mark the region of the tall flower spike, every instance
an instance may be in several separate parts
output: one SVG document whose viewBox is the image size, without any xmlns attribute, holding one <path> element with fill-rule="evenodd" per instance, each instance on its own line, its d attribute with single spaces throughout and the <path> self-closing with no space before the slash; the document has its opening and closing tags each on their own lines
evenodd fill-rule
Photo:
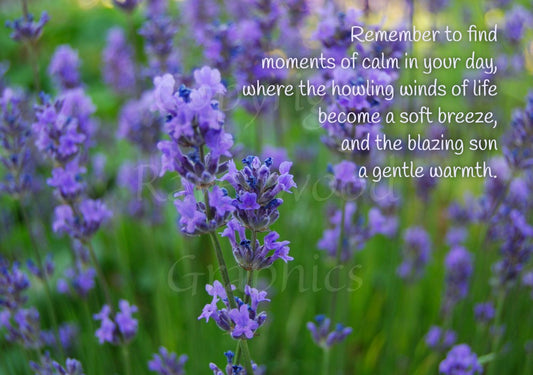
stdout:
<svg viewBox="0 0 533 375">
<path fill-rule="evenodd" d="M 112 312 L 110 307 L 108 305 L 104 305 L 99 313 L 94 315 L 93 318 L 101 322 L 100 328 L 96 331 L 95 336 L 99 339 L 99 343 L 102 344 L 106 342 L 117 345 L 123 343 L 127 343 L 131 341 L 137 333 L 138 327 L 138 321 L 131 316 L 138 311 L 137 307 L 135 305 L 131 305 L 125 300 L 119 300 L 119 311 L 116 313 L 114 319 L 110 316 Z"/>
<path fill-rule="evenodd" d="M 10 37 L 14 40 L 18 42 L 31 42 L 39 39 L 42 33 L 44 27 L 49 20 L 48 12 L 43 12 L 40 17 L 39 21 L 35 21 L 33 15 L 29 14 L 13 21 L 6 21 L 6 26 L 12 30 Z"/>
<path fill-rule="evenodd" d="M 426 265 L 429 261 L 431 249 L 431 241 L 429 236 L 423 228 L 419 227 L 412 227 L 405 231 L 404 239 L 403 260 L 397 270 L 398 274 L 401 278 L 411 280 L 419 278 L 422 276 Z"/>
<path fill-rule="evenodd" d="M 224 370 L 220 369 L 216 364 L 212 363 L 209 364 L 209 368 L 212 370 L 214 375 L 246 375 L 247 373 L 243 366 L 239 364 L 233 364 L 234 359 L 235 355 L 232 351 L 228 351 L 224 353 L 227 359 L 227 363 Z M 254 375 L 264 375 L 266 372 L 264 366 L 259 366 L 252 361 L 251 365 Z"/>
<path fill-rule="evenodd" d="M 448 352 L 447 356 L 439 365 L 439 373 L 445 375 L 468 375 L 483 374 L 483 368 L 479 362 L 476 354 L 472 352 L 470 347 L 465 344 L 460 344 L 455 346 Z"/>
<path fill-rule="evenodd" d="M 77 51 L 72 49 L 69 45 L 60 45 L 55 51 L 51 59 L 48 69 L 49 74 L 53 77 L 56 83 L 62 90 L 79 87 L 81 83 L 79 70 L 80 64 L 80 60 Z"/>
<path fill-rule="evenodd" d="M 262 164 L 258 157 L 254 156 L 249 156 L 242 160 L 244 167 L 238 171 L 233 161 L 229 161 L 229 171 L 222 179 L 230 183 L 235 190 L 236 198 L 233 203 L 236 208 L 234 215 L 238 221 L 247 228 L 251 230 L 261 232 L 269 230 L 269 227 L 279 218 L 279 213 L 278 208 L 284 201 L 276 196 L 282 192 L 291 192 L 292 188 L 296 187 L 292 174 L 289 174 L 292 162 L 284 162 L 279 165 L 279 173 L 271 169 L 272 163 L 272 158 L 267 158 Z"/>
<path fill-rule="evenodd" d="M 330 331 L 331 320 L 323 315 L 319 315 L 315 317 L 316 325 L 315 322 L 308 322 L 307 327 L 310 332 L 312 337 L 315 344 L 322 348 L 326 349 L 345 340 L 348 335 L 352 332 L 352 327 L 346 327 L 339 323 L 337 325 L 334 329 Z"/>
<path fill-rule="evenodd" d="M 174 353 L 168 351 L 165 347 L 160 347 L 158 354 L 154 354 L 152 360 L 149 361 L 148 366 L 149 370 L 157 373 L 160 375 L 184 375 L 185 371 L 184 367 L 188 359 L 187 355 L 182 355 L 179 357 Z"/>
</svg>

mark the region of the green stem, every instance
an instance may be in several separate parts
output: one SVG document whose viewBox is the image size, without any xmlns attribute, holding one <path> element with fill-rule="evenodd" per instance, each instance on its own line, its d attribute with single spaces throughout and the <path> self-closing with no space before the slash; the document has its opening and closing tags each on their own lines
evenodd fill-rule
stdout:
<svg viewBox="0 0 533 375">
<path fill-rule="evenodd" d="M 89 250 L 90 255 L 92 263 L 96 270 L 105 298 L 107 304 L 113 311 L 113 306 L 111 296 L 108 285 L 95 253 L 94 249 L 90 241 L 85 241 L 84 243 Z"/>
<path fill-rule="evenodd" d="M 335 261 L 335 267 L 339 266 L 341 262 L 342 251 L 344 238 L 345 226 L 346 207 L 346 203 L 343 199 L 342 204 L 341 213 L 340 232 Z M 332 292 L 331 302 L 330 309 L 331 307 L 330 315 L 330 319 L 335 320 L 338 290 L 339 290 L 339 269 L 334 274 L 334 280 L 333 284 L 335 289 Z"/>
<path fill-rule="evenodd" d="M 64 359 L 64 353 L 59 334 L 57 316 L 53 304 L 51 290 L 50 291 L 48 276 L 42 258 L 32 231 L 29 216 L 24 205 L 20 200 L 19 202 L 24 222 L 29 233 L 29 237 L 39 270 L 41 274 L 46 296 L 48 313 L 51 321 L 57 346 L 62 360 Z"/>
<path fill-rule="evenodd" d="M 244 362 L 244 366 L 246 370 L 246 374 L 248 375 L 252 375 L 254 374 L 251 362 L 250 352 L 248 346 L 247 340 L 240 340 L 240 344 L 242 355 Z"/>
<path fill-rule="evenodd" d="M 329 349 L 325 349 L 323 350 L 322 367 L 322 372 L 321 370 L 322 375 L 329 375 L 329 369 L 330 357 L 330 353 Z"/>
<path fill-rule="evenodd" d="M 491 351 L 492 355 L 497 355 L 498 353 L 501 337 L 503 333 L 499 331 L 505 299 L 505 292 L 502 288 L 498 295 L 496 309 L 496 314 L 494 322 L 494 327 L 496 330 L 495 334 L 496 336 L 492 342 Z M 496 365 L 494 360 L 489 367 L 489 371 L 487 372 L 489 375 L 496 374 Z"/>
<path fill-rule="evenodd" d="M 125 370 L 126 375 L 131 375 L 131 368 L 130 359 L 129 348 L 127 344 L 123 344 L 121 348 L 122 354 Z"/>
<path fill-rule="evenodd" d="M 229 304 L 232 309 L 237 308 L 237 307 L 231 286 L 229 275 L 218 238 L 215 233 L 211 232 L 209 235 L 211 239 L 214 248 L 223 282 L 224 287 L 227 295 Z"/>
</svg>

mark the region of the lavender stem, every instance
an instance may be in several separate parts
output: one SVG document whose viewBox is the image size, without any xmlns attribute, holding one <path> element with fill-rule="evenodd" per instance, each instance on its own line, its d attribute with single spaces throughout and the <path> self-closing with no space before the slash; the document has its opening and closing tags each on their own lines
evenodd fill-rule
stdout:
<svg viewBox="0 0 533 375">
<path fill-rule="evenodd" d="M 99 280 L 100 280 L 100 284 L 104 292 L 106 302 L 109 307 L 113 310 L 113 306 L 111 296 L 108 285 L 101 268 L 97 258 L 93 247 L 91 241 L 85 241 L 84 245 L 85 244 L 89 250 L 91 260 L 96 270 Z"/>
</svg>

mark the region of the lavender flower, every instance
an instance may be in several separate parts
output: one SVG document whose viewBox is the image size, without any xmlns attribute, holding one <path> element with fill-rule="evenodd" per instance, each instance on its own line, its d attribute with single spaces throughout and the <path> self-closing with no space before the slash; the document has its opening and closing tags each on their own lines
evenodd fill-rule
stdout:
<svg viewBox="0 0 533 375">
<path fill-rule="evenodd" d="M 238 339 L 249 339 L 253 338 L 257 329 L 262 326 L 266 319 L 266 313 L 257 311 L 258 304 L 265 301 L 269 301 L 266 297 L 266 292 L 252 288 L 247 285 L 245 288 L 245 294 L 251 299 L 248 305 L 236 297 L 237 308 L 231 308 L 224 288 L 220 282 L 215 281 L 213 285 L 206 285 L 206 290 L 213 298 L 211 303 L 205 305 L 201 315 L 197 318 L 206 320 L 213 319 L 221 329 L 230 332 L 233 338 Z M 223 302 L 224 307 L 221 309 L 218 308 L 218 302 Z M 233 285 L 231 289 L 236 289 Z"/>
<path fill-rule="evenodd" d="M 422 227 L 413 227 L 406 230 L 404 236 L 403 260 L 397 270 L 398 275 L 402 278 L 411 280 L 421 277 L 428 262 L 430 257 L 431 247 L 431 242 L 428 234 Z"/>
<path fill-rule="evenodd" d="M 169 352 L 165 347 L 159 347 L 159 354 L 154 354 L 153 359 L 149 361 L 148 366 L 149 370 L 157 373 L 160 375 L 184 375 L 185 373 L 184 366 L 188 359 L 187 355 L 182 355 L 178 358 L 176 354 L 172 352 Z"/>
<path fill-rule="evenodd" d="M 338 323 L 334 330 L 330 331 L 331 320 L 323 315 L 319 315 L 315 317 L 316 324 L 312 322 L 307 322 L 307 327 L 311 333 L 314 342 L 319 346 L 324 349 L 328 349 L 335 344 L 341 343 L 352 332 L 352 328 L 343 326 L 342 324 Z"/>
<path fill-rule="evenodd" d="M 332 167 L 334 178 L 331 183 L 331 186 L 334 191 L 345 200 L 358 198 L 364 190 L 367 182 L 357 176 L 357 171 L 358 167 L 355 163 L 344 160 Z"/>
<path fill-rule="evenodd" d="M 15 262 L 10 266 L 8 262 L 0 257 L 0 306 L 5 307 L 7 310 L 14 311 L 21 307 L 27 300 L 27 296 L 23 294 L 26 292 L 30 285 L 28 277 L 20 268 L 19 264 Z"/>
<path fill-rule="evenodd" d="M 434 350 L 441 351 L 446 351 L 450 349 L 456 342 L 457 336 L 455 332 L 451 330 L 444 330 L 437 326 L 432 326 L 426 335 L 425 338 L 426 345 L 430 348 Z"/>
<path fill-rule="evenodd" d="M 212 363 L 209 364 L 210 369 L 212 370 L 214 375 L 246 375 L 247 373 L 244 367 L 239 364 L 233 364 L 234 357 L 234 353 L 232 351 L 228 351 L 224 353 L 227 359 L 227 364 L 223 370 L 219 368 L 216 364 Z M 252 361 L 251 366 L 253 371 L 255 375 L 264 375 L 266 372 L 263 366 L 259 366 Z"/>
<path fill-rule="evenodd" d="M 530 28 L 533 17 L 531 13 L 521 6 L 515 5 L 511 10 L 507 12 L 505 17 L 504 34 L 508 40 L 512 43 L 517 43 L 521 41 L 526 30 Z"/>
<path fill-rule="evenodd" d="M 139 100 L 130 100 L 124 105 L 120 113 L 118 133 L 119 137 L 123 138 L 128 140 L 140 149 L 143 153 L 148 154 L 154 151 L 157 143 L 160 138 L 163 122 L 162 118 L 151 111 L 151 107 L 153 102 L 153 97 L 151 92 L 145 92 Z"/>
<path fill-rule="evenodd" d="M 0 311 L 0 328 L 5 328 L 6 332 L 5 337 L 8 342 L 14 342 L 19 344 L 28 349 L 37 349 L 41 348 L 43 344 L 40 326 L 40 319 L 39 312 L 33 307 L 29 308 L 20 308 L 14 311 L 11 311 L 7 309 Z"/>
<path fill-rule="evenodd" d="M 278 194 L 284 191 L 290 193 L 292 188 L 296 186 L 293 179 L 293 175 L 289 173 L 292 163 L 290 162 L 284 162 L 280 164 L 279 173 L 271 170 L 272 161 L 269 157 L 262 164 L 258 157 L 253 156 L 249 156 L 243 160 L 244 168 L 238 171 L 233 161 L 229 161 L 229 171 L 222 179 L 229 182 L 235 188 L 236 198 L 232 203 L 236 208 L 234 215 L 239 222 L 247 228 L 254 231 L 267 231 L 270 226 L 278 219 L 279 214 L 278 207 L 284 202 L 279 198 L 275 198 Z"/>
<path fill-rule="evenodd" d="M 18 42 L 31 42 L 35 41 L 39 39 L 42 33 L 44 27 L 49 20 L 49 15 L 45 12 L 43 12 L 39 20 L 35 21 L 32 14 L 27 14 L 20 18 L 13 21 L 6 21 L 6 27 L 12 29 L 12 33 L 9 35 L 12 39 Z"/>
<path fill-rule="evenodd" d="M 48 70 L 49 74 L 53 77 L 57 84 L 62 90 L 75 88 L 81 85 L 79 69 L 80 63 L 78 53 L 75 49 L 74 51 L 69 45 L 60 45 L 55 51 L 51 59 Z"/>
<path fill-rule="evenodd" d="M 115 315 L 114 319 L 110 316 L 112 312 L 110 307 L 108 305 L 104 305 L 99 313 L 94 315 L 94 319 L 101 322 L 100 328 L 96 331 L 95 335 L 99 340 L 100 345 L 107 342 L 117 345 L 123 343 L 127 343 L 133 339 L 137 332 L 138 327 L 138 323 L 137 319 L 133 318 L 132 314 L 138 311 L 136 305 L 131 305 L 125 300 L 119 300 L 119 310 Z"/>
<path fill-rule="evenodd" d="M 67 358 L 65 368 L 57 362 L 52 360 L 48 352 L 45 355 L 41 356 L 39 364 L 32 361 L 30 361 L 30 365 L 35 375 L 84 375 L 82 365 L 77 359 Z"/>
<path fill-rule="evenodd" d="M 128 13 L 131 13 L 137 6 L 140 2 L 140 0 L 113 0 L 113 4 L 120 9 Z"/>
<path fill-rule="evenodd" d="M 474 310 L 475 317 L 478 322 L 483 323 L 487 323 L 494 319 L 495 315 L 495 309 L 492 302 L 488 302 L 484 303 L 479 303 L 475 305 Z"/>
<path fill-rule="evenodd" d="M 446 291 L 444 309 L 448 311 L 459 301 L 465 298 L 468 292 L 469 282 L 473 270 L 471 256 L 469 252 L 462 246 L 454 246 L 447 255 L 444 262 L 446 270 Z"/>
<path fill-rule="evenodd" d="M 123 31 L 121 28 L 116 27 L 109 30 L 107 37 L 107 44 L 103 52 L 103 72 L 104 80 L 117 94 L 128 94 L 134 92 L 136 85 L 134 55 L 132 47 L 128 43 Z"/>
<path fill-rule="evenodd" d="M 31 130 L 29 124 L 24 115 L 24 106 L 25 98 L 21 93 L 9 88 L 5 88 L 2 92 L 0 99 L 0 163 L 4 165 L 6 171 L 3 177 L 4 182 L 0 182 L 0 191 L 3 191 L 11 195 L 20 196 L 32 188 L 32 159 L 29 147 Z"/>
<path fill-rule="evenodd" d="M 177 59 L 176 52 L 173 48 L 173 39 L 178 30 L 172 18 L 162 13 L 158 13 L 150 16 L 138 33 L 143 36 L 145 40 L 145 50 L 146 54 L 149 58 L 149 75 L 152 76 L 168 73 L 175 74 L 179 72 L 179 65 Z"/>
<path fill-rule="evenodd" d="M 476 354 L 472 352 L 469 346 L 465 344 L 460 344 L 455 346 L 448 352 L 447 356 L 439 365 L 439 373 L 446 375 L 473 375 L 482 373 L 483 369 L 477 358 Z"/>
<path fill-rule="evenodd" d="M 42 280 L 48 278 L 53 275 L 55 267 L 51 254 L 47 254 L 45 258 L 43 266 L 43 270 L 39 269 L 39 268 L 31 259 L 27 261 L 27 266 L 29 270 L 33 275 Z"/>
<path fill-rule="evenodd" d="M 269 232 L 263 239 L 263 244 L 261 245 L 259 240 L 256 240 L 256 244 L 251 244 L 250 240 L 246 238 L 245 229 L 235 218 L 227 223 L 227 228 L 223 231 L 222 236 L 228 238 L 233 248 L 233 254 L 239 266 L 247 270 L 257 270 L 268 267 L 274 263 L 277 259 L 281 259 L 287 262 L 294 259 L 288 255 L 289 251 L 289 241 L 277 241 L 280 237 L 278 233 L 274 231 Z"/>
</svg>

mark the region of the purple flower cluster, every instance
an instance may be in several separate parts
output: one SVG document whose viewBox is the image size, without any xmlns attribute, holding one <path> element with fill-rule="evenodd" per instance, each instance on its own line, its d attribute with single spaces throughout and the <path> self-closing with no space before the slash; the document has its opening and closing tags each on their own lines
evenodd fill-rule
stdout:
<svg viewBox="0 0 533 375">
<path fill-rule="evenodd" d="M 431 349 L 444 352 L 448 350 L 455 344 L 457 340 L 457 336 L 455 332 L 451 330 L 445 330 L 440 327 L 436 326 L 432 326 L 429 330 L 425 337 L 425 341 L 427 346 Z"/>
<path fill-rule="evenodd" d="M 476 320 L 477 321 L 481 323 L 487 323 L 494 319 L 495 315 L 495 310 L 494 306 L 492 302 L 488 302 L 484 303 L 479 303 L 475 305 L 474 309 L 474 313 Z"/>
<path fill-rule="evenodd" d="M 77 359 L 67 358 L 66 363 L 64 367 L 60 364 L 50 358 L 49 353 L 44 354 L 46 355 L 41 356 L 40 363 L 36 363 L 30 360 L 30 366 L 35 375 L 84 375 L 82 365 Z"/>
<path fill-rule="evenodd" d="M 314 342 L 320 347 L 326 349 L 332 346 L 345 340 L 346 337 L 352 332 L 352 328 L 346 327 L 339 323 L 334 329 L 330 331 L 331 320 L 323 315 L 319 315 L 315 317 L 316 324 L 313 322 L 308 322 L 307 327 L 311 333 Z"/>
<path fill-rule="evenodd" d="M 37 22 L 34 18 L 32 14 L 27 14 L 20 18 L 13 21 L 7 21 L 6 26 L 12 30 L 10 37 L 14 40 L 18 42 L 33 42 L 39 39 L 42 33 L 44 27 L 49 20 L 49 15 L 45 12 L 43 12 L 39 20 Z"/>
<path fill-rule="evenodd" d="M 68 45 L 62 45 L 57 47 L 52 57 L 48 68 L 48 72 L 62 90 L 72 89 L 81 86 L 81 81 L 79 69 L 80 67 L 80 60 L 77 51 L 73 49 Z"/>
<path fill-rule="evenodd" d="M 138 311 L 137 307 L 134 305 L 130 305 L 128 301 L 124 300 L 119 300 L 119 311 L 115 314 L 113 319 L 110 315 L 112 314 L 111 307 L 107 305 L 104 305 L 99 313 L 94 315 L 94 319 L 101 322 L 100 328 L 96 331 L 95 335 L 98 339 L 100 344 L 107 342 L 117 345 L 130 342 L 136 334 L 138 329 L 138 321 L 131 316 Z"/>
<path fill-rule="evenodd" d="M 474 375 L 483 373 L 483 369 L 477 358 L 476 354 L 472 352 L 470 347 L 465 344 L 460 344 L 455 346 L 448 352 L 447 356 L 439 365 L 439 373 L 445 375 Z"/>
<path fill-rule="evenodd" d="M 0 182 L 0 192 L 4 192 L 11 195 L 20 196 L 32 188 L 32 157 L 30 149 L 31 135 L 31 129 L 29 123 L 25 117 L 25 110 L 26 100 L 23 95 L 19 92 L 10 88 L 4 88 L 0 97 L 0 162 L 4 167 L 3 182 Z"/>
<path fill-rule="evenodd" d="M 426 266 L 429 261 L 431 252 L 431 241 L 427 232 L 422 227 L 411 227 L 405 231 L 404 238 L 403 260 L 397 270 L 398 275 L 403 279 L 412 280 L 419 278 L 423 275 Z"/>
<path fill-rule="evenodd" d="M 245 304 L 241 299 L 235 298 L 237 308 L 231 308 L 225 289 L 219 281 L 215 280 L 213 285 L 206 285 L 206 292 L 213 297 L 211 303 L 205 305 L 201 314 L 197 319 L 203 319 L 207 322 L 212 318 L 221 329 L 230 332 L 232 337 L 236 339 L 252 339 L 257 329 L 262 326 L 265 321 L 267 316 L 265 312 L 258 312 L 258 305 L 262 302 L 269 302 L 270 300 L 266 298 L 266 292 L 258 290 L 247 285 L 245 288 L 245 293 L 250 302 Z M 224 307 L 219 310 L 218 303 L 223 302 Z M 236 288 L 232 286 L 233 291 Z"/>
<path fill-rule="evenodd" d="M 233 364 L 235 355 L 232 351 L 228 351 L 224 353 L 227 359 L 227 363 L 224 370 L 220 369 L 216 364 L 212 363 L 209 364 L 209 368 L 212 370 L 214 375 L 246 375 L 247 373 L 244 367 L 238 364 Z M 253 371 L 255 375 L 265 375 L 264 366 L 259 366 L 252 362 L 251 366 Z"/>
<path fill-rule="evenodd" d="M 165 347 L 160 347 L 158 354 L 153 354 L 153 359 L 149 361 L 148 366 L 149 370 L 157 373 L 160 375 L 184 375 L 185 373 L 184 367 L 188 359 L 187 355 L 182 355 L 178 358 L 176 354 L 172 352 L 169 352 Z"/>
<path fill-rule="evenodd" d="M 457 302 L 465 298 L 468 292 L 470 278 L 472 274 L 473 270 L 471 255 L 463 246 L 454 246 L 448 253 L 444 261 L 446 272 L 445 281 L 446 279 L 446 290 L 444 307 L 445 311 L 449 311 Z"/>
<path fill-rule="evenodd" d="M 151 12 L 144 24 L 139 33 L 145 39 L 145 52 L 149 60 L 149 66 L 146 75 L 152 77 L 166 73 L 176 74 L 179 73 L 179 67 L 177 52 L 173 46 L 173 40 L 178 30 L 173 19 L 162 12 L 159 13 Z"/>
<path fill-rule="evenodd" d="M 116 93 L 125 95 L 133 93 L 136 87 L 136 68 L 134 58 L 134 53 L 133 49 L 128 43 L 123 30 L 117 26 L 108 31 L 106 47 L 103 52 L 103 72 L 104 82 L 110 86 Z"/>
</svg>

